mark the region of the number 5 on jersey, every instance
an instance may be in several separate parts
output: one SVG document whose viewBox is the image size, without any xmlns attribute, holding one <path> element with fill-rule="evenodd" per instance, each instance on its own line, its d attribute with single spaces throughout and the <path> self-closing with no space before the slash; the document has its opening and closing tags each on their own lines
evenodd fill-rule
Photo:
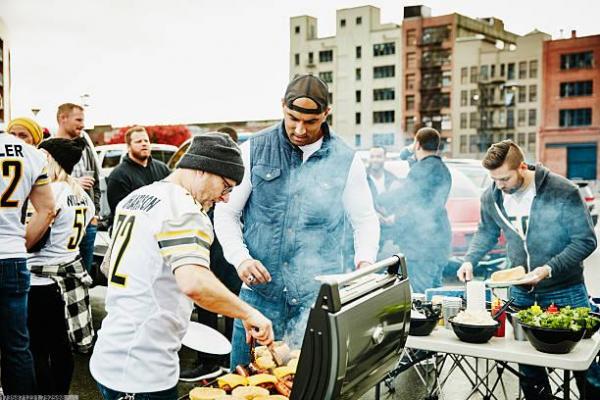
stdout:
<svg viewBox="0 0 600 400">
<path fill-rule="evenodd" d="M 115 226 L 115 232 L 112 244 L 110 259 L 109 281 L 111 284 L 123 287 L 126 286 L 127 275 L 122 275 L 118 273 L 119 266 L 124 254 L 128 247 L 131 237 L 131 235 L 135 221 L 135 215 L 129 215 L 119 214 Z"/>
</svg>

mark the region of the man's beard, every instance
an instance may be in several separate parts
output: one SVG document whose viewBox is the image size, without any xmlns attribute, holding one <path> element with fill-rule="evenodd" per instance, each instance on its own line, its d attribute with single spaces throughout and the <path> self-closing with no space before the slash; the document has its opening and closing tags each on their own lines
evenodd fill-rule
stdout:
<svg viewBox="0 0 600 400">
<path fill-rule="evenodd" d="M 525 180 L 524 177 L 523 177 L 519 175 L 519 180 L 517 185 L 509 189 L 502 189 L 502 191 L 506 194 L 512 195 L 522 188 Z"/>
<path fill-rule="evenodd" d="M 137 160 L 142 162 L 148 160 L 150 156 L 150 154 L 144 154 L 140 152 L 132 152 L 132 156 Z"/>
</svg>

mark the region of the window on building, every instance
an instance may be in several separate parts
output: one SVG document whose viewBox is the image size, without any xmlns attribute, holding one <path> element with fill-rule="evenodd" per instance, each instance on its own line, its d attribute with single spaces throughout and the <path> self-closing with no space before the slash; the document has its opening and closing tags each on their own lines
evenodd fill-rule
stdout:
<svg viewBox="0 0 600 400">
<path fill-rule="evenodd" d="M 406 109 L 407 111 L 414 110 L 415 106 L 415 96 L 413 95 L 407 95 L 405 99 L 406 103 Z"/>
<path fill-rule="evenodd" d="M 376 79 L 392 77 L 396 76 L 395 75 L 395 66 L 393 65 L 389 65 L 385 66 L 378 66 L 373 68 L 373 78 Z"/>
<path fill-rule="evenodd" d="M 460 113 L 460 128 L 462 129 L 466 129 L 467 127 L 468 122 L 467 121 L 467 113 Z"/>
<path fill-rule="evenodd" d="M 406 134 L 411 135 L 414 133 L 415 129 L 415 118 L 414 116 L 410 116 L 405 118 L 405 128 Z"/>
<path fill-rule="evenodd" d="M 356 17 L 355 21 L 356 23 L 356 25 L 361 25 L 362 23 L 362 17 L 358 16 L 360 17 Z"/>
<path fill-rule="evenodd" d="M 579 109 L 561 109 L 559 112 L 559 123 L 560 127 L 585 126 L 591 125 L 592 119 L 592 108 L 581 108 Z"/>
<path fill-rule="evenodd" d="M 477 89 L 473 89 L 471 90 L 470 91 L 470 104 L 471 106 L 475 106 L 478 105 L 479 101 L 479 92 Z"/>
<path fill-rule="evenodd" d="M 532 78 L 537 78 L 538 70 L 538 61 L 536 60 L 531 60 L 529 63 L 529 77 Z"/>
<path fill-rule="evenodd" d="M 503 77 L 505 76 L 505 64 L 501 64 L 500 67 L 500 76 Z"/>
<path fill-rule="evenodd" d="M 527 77 L 527 62 L 523 61 L 521 62 L 519 62 L 519 70 L 518 75 L 519 79 L 526 79 Z"/>
<path fill-rule="evenodd" d="M 586 81 L 566 82 L 560 82 L 560 97 L 588 96 L 593 94 L 593 85 L 591 80 Z"/>
<path fill-rule="evenodd" d="M 329 104 L 333 104 L 333 94 L 332 92 L 328 92 L 328 102 Z"/>
<path fill-rule="evenodd" d="M 362 145 L 362 141 L 361 134 L 355 134 L 355 146 L 356 148 L 360 148 Z"/>
<path fill-rule="evenodd" d="M 319 62 L 321 63 L 332 62 L 333 60 L 333 50 L 322 50 L 324 51 L 319 51 Z"/>
<path fill-rule="evenodd" d="M 507 67 L 507 80 L 514 80 L 515 78 L 515 63 L 509 63 Z"/>
<path fill-rule="evenodd" d="M 451 76 L 452 78 L 452 72 L 450 71 L 443 71 L 442 74 L 442 86 L 447 87 L 451 86 L 452 82 Z"/>
<path fill-rule="evenodd" d="M 386 123 L 394 123 L 395 119 L 395 112 L 394 110 L 391 110 L 387 111 L 374 111 L 373 114 L 373 123 L 375 124 Z"/>
<path fill-rule="evenodd" d="M 490 77 L 493 78 L 495 77 L 496 70 L 496 66 L 497 65 L 494 64 L 490 65 Z"/>
<path fill-rule="evenodd" d="M 323 80 L 324 82 L 328 83 L 332 83 L 333 81 L 333 72 L 331 71 L 325 71 L 323 72 L 319 72 L 319 78 Z"/>
<path fill-rule="evenodd" d="M 355 79 L 356 81 L 360 81 L 361 79 L 361 68 L 356 68 L 355 71 Z"/>
<path fill-rule="evenodd" d="M 478 79 L 478 67 L 476 66 L 472 66 L 470 69 L 470 82 L 473 83 L 477 83 Z"/>
<path fill-rule="evenodd" d="M 461 96 L 460 105 L 463 106 L 467 106 L 468 104 L 468 91 L 466 90 L 461 90 Z"/>
<path fill-rule="evenodd" d="M 378 147 L 380 147 L 393 146 L 395 142 L 395 137 L 394 133 L 374 133 L 373 136 L 373 146 Z"/>
<path fill-rule="evenodd" d="M 520 127 L 525 126 L 526 122 L 526 110 L 522 109 L 519 109 L 518 112 L 518 118 L 517 125 Z"/>
<path fill-rule="evenodd" d="M 536 102 L 537 100 L 537 85 L 529 85 L 529 102 Z"/>
<path fill-rule="evenodd" d="M 346 21 L 345 19 L 341 19 L 340 21 L 340 25 L 341 27 L 345 27 L 346 25 Z"/>
<path fill-rule="evenodd" d="M 515 141 L 514 140 L 514 133 L 510 132 L 506 134 L 506 139 L 509 140 Z"/>
<path fill-rule="evenodd" d="M 526 134 L 524 133 L 518 133 L 517 136 L 517 145 L 522 148 L 525 148 L 526 142 Z"/>
<path fill-rule="evenodd" d="M 295 64 L 296 66 L 300 65 L 300 54 L 296 53 L 294 56 Z"/>
<path fill-rule="evenodd" d="M 406 68 L 409 69 L 413 69 L 417 67 L 416 57 L 416 53 L 407 53 L 406 56 Z"/>
<path fill-rule="evenodd" d="M 362 46 L 356 46 L 355 49 L 355 55 L 356 59 L 361 59 L 362 55 Z"/>
<path fill-rule="evenodd" d="M 480 124 L 480 120 L 479 113 L 477 112 L 471 112 L 469 116 L 469 128 L 475 128 L 475 129 L 479 128 Z"/>
<path fill-rule="evenodd" d="M 408 29 L 406 32 L 406 45 L 409 46 L 414 46 L 417 44 L 416 31 L 415 29 Z"/>
<path fill-rule="evenodd" d="M 333 126 L 333 113 L 332 115 L 331 113 L 327 115 L 326 120 L 327 124 L 331 126 Z"/>
<path fill-rule="evenodd" d="M 314 57 L 313 52 L 309 52 L 308 55 L 308 64 L 310 65 L 314 64 Z"/>
<path fill-rule="evenodd" d="M 587 52 L 582 52 L 565 54 L 561 54 L 560 59 L 560 65 L 562 70 L 568 69 L 581 68 L 589 68 L 593 67 L 593 51 L 585 51 Z"/>
<path fill-rule="evenodd" d="M 526 101 L 526 86 L 519 86 L 518 89 L 518 102 L 521 103 L 527 102 Z"/>
<path fill-rule="evenodd" d="M 295 26 L 295 34 L 299 34 L 300 32 L 300 26 Z"/>
<path fill-rule="evenodd" d="M 361 114 L 360 112 L 356 112 L 355 115 L 355 123 L 356 125 L 360 125 L 361 123 Z"/>
<path fill-rule="evenodd" d="M 472 153 L 478 153 L 479 151 L 479 136 L 477 135 L 470 135 L 469 138 L 469 152 Z"/>
<path fill-rule="evenodd" d="M 510 108 L 506 110 L 506 127 L 511 129 L 515 127 L 514 113 L 514 109 Z"/>
<path fill-rule="evenodd" d="M 355 93 L 355 99 L 356 103 L 360 103 L 361 101 L 361 90 L 356 90 Z"/>
<path fill-rule="evenodd" d="M 466 67 L 462 67 L 461 70 L 461 84 L 466 84 L 468 81 L 468 68 Z"/>
<path fill-rule="evenodd" d="M 374 44 L 373 47 L 373 54 L 375 57 L 395 54 L 395 42 L 385 42 L 387 43 L 382 43 Z"/>
<path fill-rule="evenodd" d="M 536 132 L 529 132 L 528 135 L 528 142 L 527 146 L 528 152 L 533 153 L 535 153 L 536 149 Z"/>
<path fill-rule="evenodd" d="M 480 68 L 480 79 L 483 80 L 488 80 L 489 78 L 489 69 L 488 65 L 482 65 Z"/>
<path fill-rule="evenodd" d="M 459 152 L 465 154 L 463 153 L 467 153 L 467 144 L 468 136 L 466 135 L 460 135 L 460 139 Z"/>
<path fill-rule="evenodd" d="M 406 82 L 405 87 L 406 85 L 406 90 L 414 90 L 415 88 L 415 74 L 407 74 L 406 77 Z"/>
<path fill-rule="evenodd" d="M 537 114 L 536 109 L 530 109 L 528 113 L 528 126 L 536 126 L 537 124 Z"/>
</svg>

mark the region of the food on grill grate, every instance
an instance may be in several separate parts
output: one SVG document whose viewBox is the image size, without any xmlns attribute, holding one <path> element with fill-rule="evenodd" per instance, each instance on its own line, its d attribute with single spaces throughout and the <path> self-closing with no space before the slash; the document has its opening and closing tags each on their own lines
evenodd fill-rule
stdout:
<svg viewBox="0 0 600 400">
<path fill-rule="evenodd" d="M 238 386 L 246 386 L 248 381 L 246 377 L 241 375 L 235 374 L 227 374 L 218 378 L 217 381 L 219 387 L 227 392 L 231 392 L 231 390 Z"/>
<path fill-rule="evenodd" d="M 269 390 L 256 386 L 246 386 L 244 387 L 237 387 L 232 391 L 232 395 L 235 396 L 250 400 L 254 399 L 257 397 L 262 396 L 266 397 L 270 395 Z"/>
<path fill-rule="evenodd" d="M 292 358 L 287 364 L 287 366 L 294 369 L 294 371 L 297 367 L 299 358 Z"/>
<path fill-rule="evenodd" d="M 296 359 L 300 358 L 301 350 L 297 349 L 290 351 L 290 358 L 296 358 Z"/>
<path fill-rule="evenodd" d="M 255 397 L 254 400 L 289 400 L 288 397 L 281 395 L 271 395 L 265 397 L 263 396 Z"/>
<path fill-rule="evenodd" d="M 190 400 L 214 400 L 227 394 L 223 389 L 206 387 L 196 387 L 190 391 L 189 396 Z"/>
<path fill-rule="evenodd" d="M 271 357 L 270 355 L 268 356 L 261 356 L 257 357 L 256 361 L 256 365 L 259 369 L 264 370 L 268 370 L 273 368 L 277 366 L 276 365 L 274 361 Z"/>
<path fill-rule="evenodd" d="M 291 355 L 291 351 L 289 347 L 286 343 L 282 342 L 275 342 L 270 346 L 268 347 L 269 351 L 270 351 L 274 361 L 279 366 L 286 365 L 288 361 L 292 358 Z"/>
</svg>

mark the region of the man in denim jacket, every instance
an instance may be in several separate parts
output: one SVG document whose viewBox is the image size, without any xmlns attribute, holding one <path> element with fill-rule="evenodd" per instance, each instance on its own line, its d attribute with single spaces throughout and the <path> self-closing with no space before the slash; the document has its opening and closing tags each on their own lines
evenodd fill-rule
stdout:
<svg viewBox="0 0 600 400">
<path fill-rule="evenodd" d="M 227 260 L 236 267 L 239 276 L 244 283 L 239 296 L 272 319 L 276 338 L 286 340 L 291 347 L 299 347 L 303 338 L 308 312 L 314 301 L 319 285 L 314 278 L 319 275 L 344 272 L 344 239 L 346 235 L 354 233 L 355 256 L 351 266 L 358 267 L 374 262 L 378 250 L 379 226 L 368 185 L 364 165 L 349 147 L 329 129 L 326 119 L 330 111 L 327 85 L 316 76 L 304 75 L 296 78 L 288 85 L 282 104 L 284 118 L 282 122 L 255 135 L 241 146 L 246 173 L 241 185 L 232 192 L 229 203 L 215 208 L 215 229 Z M 249 353 L 240 321 L 235 321 L 233 329 L 231 366 L 249 363 Z M 352 228 L 345 222 L 349 218 Z"/>
<path fill-rule="evenodd" d="M 533 166 L 525 164 L 522 150 L 512 141 L 506 140 L 491 146 L 481 164 L 487 169 L 494 184 L 481 197 L 481 222 L 465 257 L 465 262 L 456 274 L 462 281 L 472 279 L 473 267 L 496 243 L 502 230 L 506 238 L 508 258 L 512 266 L 523 266 L 528 272 L 521 285 L 511 287 L 511 296 L 515 298 L 515 305 L 521 308 L 529 307 L 535 303 L 546 309 L 552 302 L 558 306 L 590 307 L 583 275 L 583 260 L 595 250 L 597 243 L 591 217 L 576 185 L 565 178 L 551 172 L 540 164 Z M 526 379 L 521 379 L 521 386 L 527 399 L 539 399 L 552 398 L 548 378 L 543 368 L 520 364 L 520 370 Z M 594 362 L 587 374 L 587 394 L 596 390 L 598 365 Z M 584 380 L 582 374 L 575 374 L 581 391 Z"/>
</svg>

